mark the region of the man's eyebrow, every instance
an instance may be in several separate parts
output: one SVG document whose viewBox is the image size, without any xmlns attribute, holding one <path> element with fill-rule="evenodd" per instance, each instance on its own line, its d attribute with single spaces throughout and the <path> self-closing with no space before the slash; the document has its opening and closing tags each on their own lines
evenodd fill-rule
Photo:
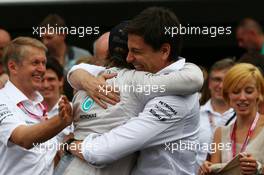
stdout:
<svg viewBox="0 0 264 175">
<path fill-rule="evenodd" d="M 131 48 L 131 50 L 136 51 L 141 51 L 143 49 L 137 48 Z"/>
</svg>

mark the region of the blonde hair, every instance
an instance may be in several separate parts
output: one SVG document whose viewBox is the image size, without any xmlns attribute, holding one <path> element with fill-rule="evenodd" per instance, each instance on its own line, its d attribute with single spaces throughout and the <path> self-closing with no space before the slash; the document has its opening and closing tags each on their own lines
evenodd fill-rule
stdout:
<svg viewBox="0 0 264 175">
<path fill-rule="evenodd" d="M 27 49 L 26 49 L 28 46 L 41 49 L 46 52 L 47 52 L 47 49 L 45 45 L 40 41 L 36 39 L 28 37 L 18 37 L 13 40 L 6 46 L 4 50 L 3 55 L 4 66 L 8 74 L 9 74 L 8 66 L 7 65 L 9 60 L 12 60 L 18 63 L 20 63 L 23 59 L 26 53 L 27 53 Z"/>
<path fill-rule="evenodd" d="M 253 79 L 256 81 L 256 87 L 259 93 L 260 93 L 259 100 L 262 101 L 263 101 L 264 89 L 264 79 L 259 69 L 255 66 L 251 64 L 245 63 L 241 63 L 234 66 L 229 70 L 225 76 L 223 83 L 223 88 L 222 92 L 224 100 L 229 103 L 230 99 L 228 94 L 232 91 L 238 88 L 238 85 L 243 85 Z"/>
</svg>

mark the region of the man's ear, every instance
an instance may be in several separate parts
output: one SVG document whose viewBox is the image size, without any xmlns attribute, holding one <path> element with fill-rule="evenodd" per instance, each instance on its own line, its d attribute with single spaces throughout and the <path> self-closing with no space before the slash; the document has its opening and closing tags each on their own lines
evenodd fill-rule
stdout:
<svg viewBox="0 0 264 175">
<path fill-rule="evenodd" d="M 162 55 L 162 59 L 165 60 L 167 60 L 170 54 L 171 48 L 171 47 L 169 43 L 165 43 L 163 44 L 162 45 L 160 51 Z"/>
<path fill-rule="evenodd" d="M 11 73 L 9 74 L 18 74 L 19 73 L 18 70 L 18 63 L 17 63 L 13 60 L 9 60 L 7 64 L 9 72 Z"/>
</svg>

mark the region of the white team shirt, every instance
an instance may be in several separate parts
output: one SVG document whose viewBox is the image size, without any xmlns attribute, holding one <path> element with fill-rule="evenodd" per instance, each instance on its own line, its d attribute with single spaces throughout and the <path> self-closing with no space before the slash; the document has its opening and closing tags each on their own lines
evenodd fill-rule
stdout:
<svg viewBox="0 0 264 175">
<path fill-rule="evenodd" d="M 71 68 L 67 74 L 67 80 L 68 82 L 71 86 L 72 87 L 75 89 L 79 89 L 75 87 L 74 87 L 69 80 L 69 75 L 74 71 L 78 69 L 81 69 L 86 71 L 93 75 L 98 75 L 99 73 L 104 71 L 105 69 L 106 71 L 106 68 L 101 66 L 91 65 L 93 64 L 80 63 L 82 64 L 75 65 Z"/>
<path fill-rule="evenodd" d="M 188 174 L 190 166 L 194 167 L 195 157 L 195 151 L 189 150 L 184 153 L 181 153 L 185 151 L 171 153 L 167 150 L 164 150 L 165 146 L 165 142 L 172 142 L 181 140 L 184 141 L 195 141 L 197 138 L 199 115 L 198 95 L 191 95 L 187 97 L 158 97 L 147 103 L 143 112 L 139 114 L 139 117 L 130 119 L 127 123 L 112 130 L 111 131 L 100 136 L 97 134 L 91 134 L 83 141 L 83 153 L 86 160 L 93 164 L 106 164 L 114 161 L 124 156 L 132 153 L 138 150 L 141 150 L 141 155 L 138 160 L 138 165 L 134 170 L 134 174 L 168 174 L 168 172 L 173 173 L 182 171 Z M 182 68 L 182 62 L 180 61 L 171 65 L 159 72 L 161 74 L 165 74 L 175 70 L 175 65 L 179 65 L 178 69 Z M 180 155 L 181 159 L 190 159 L 185 163 L 181 160 L 177 160 L 176 155 Z M 158 153 L 160 159 L 154 158 L 155 153 Z M 152 165 L 153 161 L 157 162 L 159 167 Z M 155 167 L 160 169 L 154 171 Z M 166 160 L 167 164 L 163 162 L 161 162 Z M 185 85 L 178 85 L 183 87 Z M 151 172 L 150 169 L 154 169 Z"/>
<path fill-rule="evenodd" d="M 4 86 L 4 88 L 0 89 L 0 150 L 1 154 L 0 159 L 0 175 L 13 175 L 17 174 L 26 175 L 32 174 L 37 175 L 53 175 L 53 160 L 56 153 L 56 149 L 57 139 L 53 138 L 46 142 L 40 145 L 37 145 L 32 148 L 28 150 L 9 141 L 11 135 L 15 128 L 21 125 L 31 125 L 39 123 L 39 120 L 30 117 L 21 110 L 17 105 L 20 101 L 29 109 L 35 113 L 39 112 L 40 116 L 42 111 L 38 111 L 38 105 L 43 99 L 41 95 L 36 91 L 36 97 L 34 101 L 29 100 L 26 96 L 9 81 Z"/>
</svg>

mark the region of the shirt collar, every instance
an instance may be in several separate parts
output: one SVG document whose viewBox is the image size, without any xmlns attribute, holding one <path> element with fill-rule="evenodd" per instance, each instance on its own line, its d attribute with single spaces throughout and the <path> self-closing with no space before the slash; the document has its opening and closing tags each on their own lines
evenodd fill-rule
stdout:
<svg viewBox="0 0 264 175">
<path fill-rule="evenodd" d="M 214 111 L 211 104 L 211 99 L 210 99 L 202 106 L 201 107 L 201 112 L 209 112 L 213 113 Z"/>
<path fill-rule="evenodd" d="M 201 107 L 200 111 L 203 112 L 208 112 L 214 114 L 220 114 L 218 112 L 214 111 L 212 106 L 211 103 L 211 99 L 210 99 L 202 106 Z M 230 113 L 234 111 L 233 108 L 230 108 L 226 111 L 225 111 L 223 115 L 228 114 L 226 113 Z"/>
<path fill-rule="evenodd" d="M 185 58 L 179 57 L 179 60 L 169 65 L 158 72 L 156 73 L 169 73 L 173 71 L 182 69 L 185 63 Z"/>
<path fill-rule="evenodd" d="M 48 114 L 50 114 L 54 115 L 58 113 L 59 107 L 59 103 L 61 100 L 63 96 L 61 95 L 59 99 L 55 105 L 54 105 L 50 111 L 48 111 Z M 71 107 L 72 106 L 72 102 L 70 102 Z"/>
<path fill-rule="evenodd" d="M 35 97 L 33 101 L 29 99 L 25 96 L 26 95 L 22 93 L 12 82 L 8 80 L 4 87 L 6 93 L 13 102 L 15 102 L 15 104 L 19 104 L 17 103 L 25 101 L 30 101 L 35 105 L 43 101 L 43 97 L 41 95 L 37 90 L 35 93 Z"/>
<path fill-rule="evenodd" d="M 54 111 L 58 111 L 59 107 L 59 103 L 62 97 L 61 95 L 59 99 L 57 102 L 52 108 L 49 112 L 49 113 L 53 113 Z"/>
</svg>

